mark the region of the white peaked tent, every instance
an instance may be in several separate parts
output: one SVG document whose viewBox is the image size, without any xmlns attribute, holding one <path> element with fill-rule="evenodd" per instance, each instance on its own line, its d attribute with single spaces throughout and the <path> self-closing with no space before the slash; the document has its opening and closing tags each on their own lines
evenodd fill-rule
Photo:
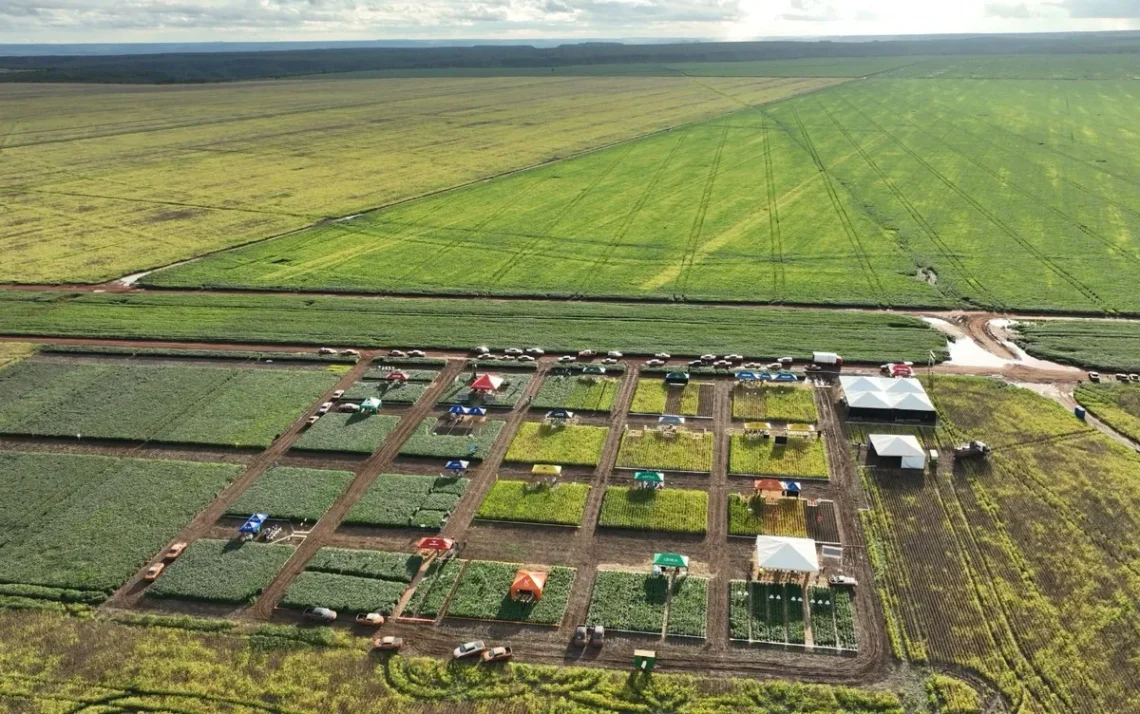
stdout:
<svg viewBox="0 0 1140 714">
<path fill-rule="evenodd" d="M 756 538 L 756 567 L 765 570 L 798 572 L 803 573 L 818 573 L 819 567 L 814 539 L 763 535 Z"/>
<path fill-rule="evenodd" d="M 899 457 L 902 469 L 924 469 L 926 462 L 926 454 L 916 438 L 911 435 L 870 435 L 869 439 L 874 452 L 881 457 Z"/>
</svg>

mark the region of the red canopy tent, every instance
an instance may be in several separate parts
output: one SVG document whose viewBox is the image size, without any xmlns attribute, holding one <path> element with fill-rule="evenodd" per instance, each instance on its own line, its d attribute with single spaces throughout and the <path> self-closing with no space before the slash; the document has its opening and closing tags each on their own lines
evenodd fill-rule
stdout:
<svg viewBox="0 0 1140 714">
<path fill-rule="evenodd" d="M 455 543 L 454 539 L 434 536 L 421 538 L 417 543 L 417 549 L 421 550 L 440 551 L 447 551 L 452 549 Z"/>
<path fill-rule="evenodd" d="M 471 385 L 471 388 L 477 391 L 487 391 L 489 392 L 498 390 L 502 385 L 504 381 L 502 377 L 485 373 L 477 376 L 475 380 Z"/>
<path fill-rule="evenodd" d="M 386 378 L 389 381 L 399 381 L 403 382 L 408 381 L 409 377 L 408 377 L 407 373 L 400 371 L 395 371 L 388 374 Z"/>
</svg>

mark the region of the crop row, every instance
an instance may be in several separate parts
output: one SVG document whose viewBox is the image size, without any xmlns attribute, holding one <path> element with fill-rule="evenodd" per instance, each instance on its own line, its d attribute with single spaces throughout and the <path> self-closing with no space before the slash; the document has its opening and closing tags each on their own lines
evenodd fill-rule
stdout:
<svg viewBox="0 0 1140 714">
<path fill-rule="evenodd" d="M 546 424 L 535 422 L 524 422 L 519 427 L 505 456 L 505 461 L 512 462 L 591 466 L 597 465 L 608 432 L 608 428 L 599 426 Z"/>
<path fill-rule="evenodd" d="M 619 381 L 615 378 L 605 377 L 593 378 L 578 376 L 548 376 L 532 402 L 533 407 L 541 409 L 563 408 L 575 411 L 604 412 L 612 411 Z"/>
<path fill-rule="evenodd" d="M 316 521 L 325 513 L 353 478 L 351 472 L 276 466 L 269 469 L 254 482 L 227 510 L 228 515 L 245 516 L 254 513 L 267 513 L 274 518 L 296 521 Z"/>
<path fill-rule="evenodd" d="M 708 517 L 708 495 L 705 491 L 674 489 L 654 489 L 634 487 L 607 486 L 598 522 L 599 527 L 701 534 L 706 532 Z"/>
<path fill-rule="evenodd" d="M 497 480 L 479 507 L 475 517 L 485 519 L 576 526 L 581 522 L 590 488 L 587 484 L 564 482 L 552 486 L 545 483 L 530 483 L 522 481 Z"/>
<path fill-rule="evenodd" d="M 429 619 L 436 619 L 441 615 L 454 585 L 467 561 L 455 558 L 445 560 L 432 560 L 412 595 L 408 600 L 401 614 L 405 616 Z"/>
<path fill-rule="evenodd" d="M 349 511 L 344 520 L 345 525 L 355 525 L 380 527 L 440 529 L 467 489 L 470 480 L 463 478 L 453 478 L 390 474 L 381 474 L 370 486 Z"/>
<path fill-rule="evenodd" d="M 282 606 L 302 609 L 312 607 L 327 607 L 339 612 L 356 613 L 378 612 L 390 614 L 407 587 L 406 583 L 342 574 L 306 570 L 298 575 L 290 585 L 281 601 Z"/>
<path fill-rule="evenodd" d="M 774 476 L 778 477 L 824 479 L 829 477 L 827 457 L 822 439 L 794 437 L 788 439 L 786 444 L 777 444 L 774 439 L 749 438 L 742 434 L 734 434 L 731 438 L 729 471 L 734 474 Z"/>
<path fill-rule="evenodd" d="M 628 430 L 624 433 L 616 465 L 622 468 L 640 468 L 700 472 L 711 471 L 713 444 L 712 433 L 705 431 L 678 430 L 669 435 L 655 429 Z"/>
<path fill-rule="evenodd" d="M 744 420 L 764 420 L 809 423 L 817 422 L 818 416 L 812 389 L 798 386 L 757 385 L 737 387 L 733 393 L 733 418 Z"/>
<path fill-rule="evenodd" d="M 376 450 L 384 440 L 396 427 L 401 417 L 396 416 L 355 413 L 330 412 L 320 417 L 316 423 L 309 427 L 295 443 L 295 448 L 316 451 L 348 452 L 352 453 L 369 454 Z"/>
<path fill-rule="evenodd" d="M 435 457 L 444 459 L 455 458 L 481 460 L 485 457 L 505 424 L 501 421 L 489 421 L 476 424 L 473 432 L 467 435 L 440 435 L 435 433 L 439 420 L 435 417 L 427 417 L 401 447 L 400 454 L 409 456 Z"/>
<path fill-rule="evenodd" d="M 768 503 L 758 495 L 747 497 L 734 493 L 728 495 L 728 508 L 729 534 L 742 536 L 769 535 L 800 537 L 808 537 L 805 518 L 804 503 L 801 499 L 780 499 L 774 503 Z"/>
<path fill-rule="evenodd" d="M 277 573 L 294 552 L 294 548 L 288 545 L 201 539 L 192 543 L 147 591 L 148 596 L 237 604 L 250 604 L 273 579 Z"/>
</svg>

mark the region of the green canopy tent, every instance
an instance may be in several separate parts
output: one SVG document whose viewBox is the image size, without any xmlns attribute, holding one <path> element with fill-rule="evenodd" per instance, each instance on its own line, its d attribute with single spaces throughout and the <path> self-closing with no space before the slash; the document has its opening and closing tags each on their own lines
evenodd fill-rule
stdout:
<svg viewBox="0 0 1140 714">
<path fill-rule="evenodd" d="M 381 399 L 374 397 L 365 398 L 361 404 L 360 412 L 364 413 L 371 413 L 373 414 L 378 413 L 381 407 Z"/>
<path fill-rule="evenodd" d="M 658 488 L 663 487 L 665 479 L 664 473 L 656 471 L 637 471 L 634 475 L 634 481 L 643 487 L 652 488 Z"/>
<path fill-rule="evenodd" d="M 653 565 L 663 568 L 689 568 L 689 557 L 675 553 L 656 553 L 653 559 Z"/>
</svg>

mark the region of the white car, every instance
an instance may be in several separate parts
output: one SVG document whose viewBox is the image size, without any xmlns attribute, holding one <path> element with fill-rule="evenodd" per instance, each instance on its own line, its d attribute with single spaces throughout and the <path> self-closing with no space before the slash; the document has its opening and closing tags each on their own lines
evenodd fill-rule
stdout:
<svg viewBox="0 0 1140 714">
<path fill-rule="evenodd" d="M 575 356 L 569 355 L 566 355 L 559 357 L 558 362 L 563 363 L 568 363 L 577 361 Z"/>
<path fill-rule="evenodd" d="M 609 365 L 613 365 L 618 363 L 618 359 L 610 357 L 602 360 L 602 364 Z"/>
<path fill-rule="evenodd" d="M 323 347 L 318 350 L 318 354 L 325 355 L 337 355 L 337 350 L 333 348 L 329 347 Z"/>
<path fill-rule="evenodd" d="M 597 356 L 597 351 L 592 349 L 585 349 L 578 352 L 578 357 L 583 358 L 591 358 Z"/>
<path fill-rule="evenodd" d="M 736 362 L 742 362 L 744 358 L 742 355 L 736 354 L 729 354 L 724 357 L 725 361 Z"/>
<path fill-rule="evenodd" d="M 484 345 L 480 345 L 482 346 L 477 346 L 472 349 L 472 353 L 480 355 L 485 355 L 491 351 L 489 347 Z"/>
<path fill-rule="evenodd" d="M 705 354 L 700 357 L 701 361 L 706 363 L 713 362 L 717 359 L 715 354 Z"/>
<path fill-rule="evenodd" d="M 504 350 L 504 353 L 509 356 L 518 356 L 524 354 L 523 349 L 511 347 Z"/>
<path fill-rule="evenodd" d="M 857 585 L 857 580 L 851 576 L 837 575 L 835 576 L 831 576 L 828 581 L 831 586 L 840 587 L 853 587 Z"/>
<path fill-rule="evenodd" d="M 663 366 L 666 362 L 662 359 L 651 359 L 646 362 L 646 366 L 652 367 Z"/>
<path fill-rule="evenodd" d="M 502 357 L 502 361 L 517 361 L 521 357 L 511 354 L 507 354 Z"/>
<path fill-rule="evenodd" d="M 697 367 L 705 365 L 705 362 L 701 359 L 696 359 L 689 362 L 689 366 Z"/>
<path fill-rule="evenodd" d="M 534 356 L 528 355 L 523 355 L 516 358 L 520 362 L 535 362 L 536 360 Z"/>
<path fill-rule="evenodd" d="M 319 407 L 317 411 L 317 415 L 323 415 L 329 412 L 333 405 L 332 402 L 325 402 Z"/>
<path fill-rule="evenodd" d="M 480 654 L 488 648 L 482 640 L 477 640 L 462 644 L 454 649 L 453 654 L 453 658 L 458 659 L 462 659 L 475 656 Z"/>
<path fill-rule="evenodd" d="M 410 350 L 408 353 L 409 356 L 415 358 L 422 358 L 426 357 L 426 353 L 421 350 Z"/>
<path fill-rule="evenodd" d="M 359 356 L 360 354 L 358 350 L 352 349 L 346 349 L 341 351 L 341 355 L 348 356 Z"/>
<path fill-rule="evenodd" d="M 616 350 L 612 350 L 607 352 L 607 357 L 617 359 L 623 356 L 621 352 Z"/>
<path fill-rule="evenodd" d="M 398 349 L 394 349 L 389 351 L 388 356 L 402 358 L 408 355 L 404 352 Z"/>
<path fill-rule="evenodd" d="M 541 356 L 545 354 L 545 352 L 542 348 L 536 347 L 532 347 L 525 350 L 527 354 L 535 356 Z"/>
<path fill-rule="evenodd" d="M 671 359 L 671 354 L 664 352 L 659 352 L 654 355 L 655 358 L 661 360 L 667 360 Z"/>
<path fill-rule="evenodd" d="M 344 396 L 345 390 L 339 389 L 333 392 L 330 398 L 334 401 L 338 400 Z"/>
<path fill-rule="evenodd" d="M 718 360 L 713 363 L 713 368 L 721 368 L 726 369 L 731 367 L 733 365 L 727 360 Z"/>
</svg>

